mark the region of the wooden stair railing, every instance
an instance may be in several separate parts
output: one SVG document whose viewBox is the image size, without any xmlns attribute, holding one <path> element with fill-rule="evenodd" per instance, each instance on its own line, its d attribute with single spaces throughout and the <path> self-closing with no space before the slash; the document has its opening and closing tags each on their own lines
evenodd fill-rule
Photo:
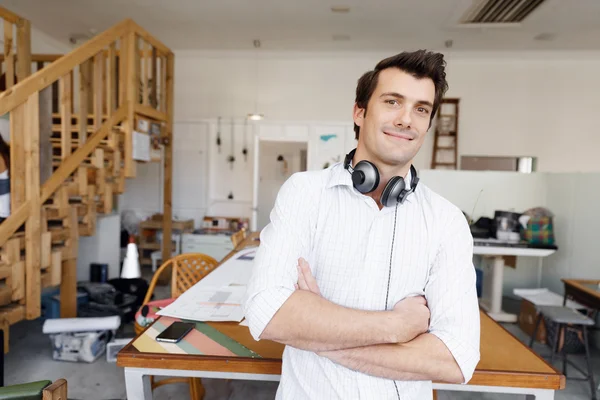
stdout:
<svg viewBox="0 0 600 400">
<path fill-rule="evenodd" d="M 0 326 L 10 325 L 24 318 L 33 319 L 40 316 L 41 288 L 60 283 L 61 317 L 76 316 L 76 272 L 77 238 L 80 234 L 93 235 L 97 212 L 111 212 L 113 194 L 124 192 L 125 178 L 135 177 L 135 161 L 133 157 L 133 135 L 137 118 L 142 117 L 162 125 L 159 141 L 164 145 L 165 176 L 163 213 L 166 222 L 172 220 L 171 201 L 173 91 L 174 56 L 171 50 L 131 20 L 127 19 L 93 38 L 75 50 L 38 69 L 33 75 L 26 76 L 0 94 L 0 116 L 10 112 L 11 186 L 11 214 L 0 226 Z M 50 167 L 53 173 L 44 183 L 40 183 L 40 92 L 51 85 L 58 89 L 58 109 L 48 116 L 51 120 L 48 145 L 51 152 Z M 17 57 L 5 48 L 4 65 L 14 65 L 14 59 L 25 60 L 28 52 L 17 52 Z M 163 240 L 171 239 L 170 223 L 165 223 Z M 8 15 L 16 22 L 16 17 L 0 7 L 0 18 Z M 24 223 L 24 233 L 17 232 Z"/>
</svg>

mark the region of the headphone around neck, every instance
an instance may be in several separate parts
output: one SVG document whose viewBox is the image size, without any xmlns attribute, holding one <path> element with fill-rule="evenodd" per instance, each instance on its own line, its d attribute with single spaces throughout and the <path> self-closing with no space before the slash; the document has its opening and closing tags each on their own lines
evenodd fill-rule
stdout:
<svg viewBox="0 0 600 400">
<path fill-rule="evenodd" d="M 372 192 L 378 187 L 380 180 L 380 175 L 376 166 L 372 163 L 366 160 L 362 160 L 353 167 L 350 165 L 356 151 L 356 148 L 346 155 L 344 162 L 344 167 L 351 175 L 354 188 L 363 194 Z M 390 179 L 386 185 L 381 195 L 380 201 L 384 206 L 388 207 L 403 203 L 409 194 L 415 191 L 419 180 L 416 170 L 412 164 L 410 168 L 411 174 L 411 183 L 409 191 L 406 188 L 406 184 L 403 178 L 399 176 L 395 176 Z"/>
</svg>

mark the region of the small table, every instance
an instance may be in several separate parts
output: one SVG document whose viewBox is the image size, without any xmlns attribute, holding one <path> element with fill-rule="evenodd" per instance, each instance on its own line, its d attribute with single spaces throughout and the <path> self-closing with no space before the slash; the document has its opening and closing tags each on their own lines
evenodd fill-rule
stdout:
<svg viewBox="0 0 600 400">
<path fill-rule="evenodd" d="M 600 280 L 587 280 L 565 279 L 561 279 L 564 284 L 565 293 L 564 296 L 564 304 L 566 304 L 567 299 L 571 299 L 580 303 L 581 304 L 596 310 L 600 310 Z"/>
<path fill-rule="evenodd" d="M 504 260 L 504 256 L 520 256 L 539 257 L 538 272 L 538 286 L 541 279 L 541 268 L 542 258 L 552 254 L 557 250 L 551 249 L 543 249 L 516 247 L 494 246 L 488 246 L 474 245 L 474 255 L 482 255 L 483 257 L 492 259 L 491 276 L 484 276 L 484 283 L 483 296 L 485 297 L 480 300 L 480 304 L 489 314 L 492 318 L 499 322 L 508 322 L 513 323 L 517 321 L 517 315 L 502 311 L 503 277 L 504 269 L 505 265 Z"/>
</svg>

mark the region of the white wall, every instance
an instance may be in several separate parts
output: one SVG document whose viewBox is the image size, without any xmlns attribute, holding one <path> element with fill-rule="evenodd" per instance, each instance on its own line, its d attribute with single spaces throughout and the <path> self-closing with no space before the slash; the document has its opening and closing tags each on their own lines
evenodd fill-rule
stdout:
<svg viewBox="0 0 600 400">
<path fill-rule="evenodd" d="M 257 230 L 261 230 L 270 222 L 269 217 L 279 190 L 285 181 L 294 173 L 301 171 L 301 151 L 307 149 L 307 143 L 281 142 L 260 141 L 259 181 Z M 287 172 L 284 168 L 284 163 L 276 160 L 281 154 L 287 162 Z"/>
<path fill-rule="evenodd" d="M 109 279 L 118 278 L 120 269 L 120 218 L 119 214 L 110 214 L 106 215 L 98 214 L 96 225 L 96 233 L 92 236 L 86 237 L 81 235 L 79 239 L 77 265 L 77 281 L 88 281 L 90 278 L 90 263 L 104 263 L 109 265 L 108 276 Z"/>
<path fill-rule="evenodd" d="M 600 98 L 594 94 L 600 91 L 600 80 L 593 78 L 600 67 L 600 53 L 559 52 L 530 54 L 508 53 L 487 54 L 479 53 L 448 54 L 448 71 L 449 88 L 448 97 L 461 97 L 459 125 L 459 153 L 474 155 L 527 155 L 539 157 L 539 171 L 565 172 L 576 171 L 600 171 L 600 164 L 595 159 L 595 149 L 600 148 L 600 136 L 596 134 L 596 112 L 600 106 Z M 254 110 L 256 91 L 258 87 L 258 108 L 268 119 L 294 121 L 350 121 L 356 82 L 362 73 L 373 67 L 377 61 L 390 54 L 296 53 L 261 53 L 256 77 L 256 58 L 253 52 L 176 52 L 175 107 L 175 120 L 213 118 L 219 115 L 241 117 Z M 431 158 L 432 141 L 430 136 L 416 162 L 418 168 L 428 168 Z"/>
</svg>

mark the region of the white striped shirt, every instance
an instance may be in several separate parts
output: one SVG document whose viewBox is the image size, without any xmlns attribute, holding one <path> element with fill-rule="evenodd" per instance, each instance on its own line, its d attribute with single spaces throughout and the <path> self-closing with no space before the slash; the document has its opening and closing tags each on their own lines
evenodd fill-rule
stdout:
<svg viewBox="0 0 600 400">
<path fill-rule="evenodd" d="M 379 209 L 374 200 L 353 188 L 350 174 L 338 163 L 325 170 L 295 173 L 281 188 L 270 216 L 271 221 L 262 232 L 245 303 L 245 310 L 252 336 L 257 340 L 274 315 L 293 292 L 297 278 L 297 258 L 304 257 L 309 263 L 323 297 L 336 304 L 360 310 L 385 310 L 395 206 Z M 425 295 L 431 315 L 429 332 L 443 341 L 456 360 L 467 382 L 470 378 L 479 360 L 479 341 L 480 327 L 473 261 L 472 238 L 465 217 L 458 208 L 419 182 L 416 190 L 398 207 L 388 305 L 390 310 L 399 301 L 410 295 Z M 398 399 L 393 381 L 350 370 L 312 352 L 286 346 L 283 356 L 282 376 L 277 393 L 277 399 Z M 420 400 L 433 398 L 431 381 L 396 381 L 401 400 Z"/>
</svg>

